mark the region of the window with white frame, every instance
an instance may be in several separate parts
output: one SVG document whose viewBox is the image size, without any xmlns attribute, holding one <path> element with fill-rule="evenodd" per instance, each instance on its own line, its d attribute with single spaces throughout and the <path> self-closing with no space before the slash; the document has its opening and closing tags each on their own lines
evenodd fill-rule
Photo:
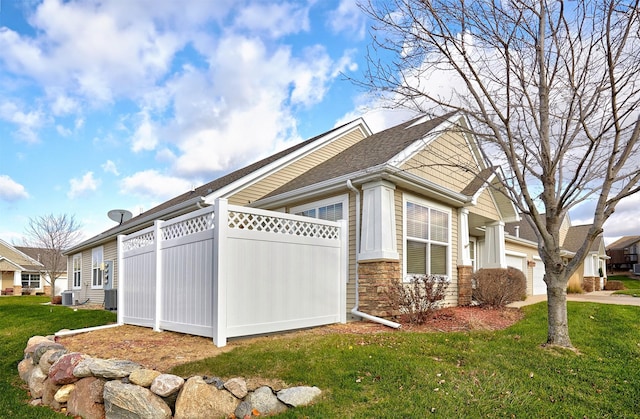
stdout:
<svg viewBox="0 0 640 419">
<path fill-rule="evenodd" d="M 474 273 L 477 269 L 476 260 L 476 255 L 477 251 L 476 246 L 476 238 L 474 237 L 470 237 L 469 240 L 469 251 L 472 270 Z"/>
<path fill-rule="evenodd" d="M 82 254 L 77 254 L 73 256 L 72 262 L 73 278 L 73 282 L 72 286 L 75 290 L 81 288 L 82 283 L 81 282 L 81 270 Z"/>
<path fill-rule="evenodd" d="M 92 250 L 92 288 L 99 289 L 103 287 L 102 268 L 103 260 L 103 247 L 98 247 L 93 249 Z"/>
<path fill-rule="evenodd" d="M 296 207 L 291 208 L 290 212 L 294 214 L 331 221 L 336 221 L 342 219 L 346 219 L 346 211 L 348 204 L 348 196 L 346 195 L 336 197 L 327 199 Z"/>
<path fill-rule="evenodd" d="M 40 288 L 40 274 L 30 273 L 23 273 L 22 272 L 21 277 L 22 288 L 25 289 L 29 288 L 32 289 L 36 288 Z"/>
<path fill-rule="evenodd" d="M 451 227 L 451 212 L 432 204 L 416 199 L 406 199 L 405 206 L 404 226 L 405 230 L 405 272 L 407 276 L 419 274 L 426 275 L 436 275 L 447 278 L 449 277 L 451 241 L 450 237 Z"/>
</svg>

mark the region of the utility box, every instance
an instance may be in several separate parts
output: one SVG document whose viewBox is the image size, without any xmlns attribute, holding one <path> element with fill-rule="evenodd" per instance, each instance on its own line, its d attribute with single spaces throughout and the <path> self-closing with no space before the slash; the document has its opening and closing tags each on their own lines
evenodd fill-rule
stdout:
<svg viewBox="0 0 640 419">
<path fill-rule="evenodd" d="M 108 310 L 113 311 L 117 310 L 117 289 L 105 289 L 104 292 L 104 306 L 105 310 Z"/>
<path fill-rule="evenodd" d="M 62 301 L 62 305 L 65 306 L 72 306 L 73 304 L 73 292 L 71 291 L 64 291 L 61 293 Z"/>
<path fill-rule="evenodd" d="M 113 260 L 104 261 L 103 278 L 103 290 L 110 290 L 114 288 L 114 264 Z"/>
</svg>

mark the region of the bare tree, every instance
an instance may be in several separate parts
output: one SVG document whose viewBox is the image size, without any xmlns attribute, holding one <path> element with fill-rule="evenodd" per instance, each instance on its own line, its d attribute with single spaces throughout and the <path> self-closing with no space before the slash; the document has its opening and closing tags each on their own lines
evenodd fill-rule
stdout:
<svg viewBox="0 0 640 419">
<path fill-rule="evenodd" d="M 57 215 L 49 214 L 47 215 L 30 218 L 25 231 L 25 237 L 24 241 L 26 246 L 42 249 L 39 261 L 44 265 L 43 272 L 45 275 L 45 281 L 49 283 L 52 287 L 52 298 L 55 293 L 54 285 L 56 280 L 61 274 L 61 267 L 65 266 L 64 261 L 63 251 L 67 250 L 80 239 L 80 224 L 75 220 L 74 216 L 65 214 Z"/>
<path fill-rule="evenodd" d="M 435 115 L 454 110 L 466 116 L 488 160 L 500 165 L 504 174 L 502 181 L 515 205 L 531 224 L 538 237 L 539 252 L 544 264 L 548 298 L 548 343 L 572 348 L 567 322 L 566 289 L 569 278 L 582 263 L 588 250 L 621 199 L 638 192 L 640 177 L 639 141 L 640 133 L 640 13 L 637 1 L 596 0 L 592 1 L 506 0 L 498 2 L 478 0 L 369 0 L 360 6 L 373 21 L 369 67 L 361 84 L 386 98 L 393 107 L 403 106 Z M 566 213 L 580 204 L 593 206 L 593 222 L 586 241 L 569 261 L 561 256 L 560 227 Z"/>
</svg>

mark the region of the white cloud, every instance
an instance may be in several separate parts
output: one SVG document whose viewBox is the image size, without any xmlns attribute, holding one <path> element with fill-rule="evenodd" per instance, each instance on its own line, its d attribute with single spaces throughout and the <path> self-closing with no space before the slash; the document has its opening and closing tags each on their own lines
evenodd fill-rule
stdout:
<svg viewBox="0 0 640 419">
<path fill-rule="evenodd" d="M 92 192 L 96 191 L 101 182 L 99 179 L 94 179 L 94 175 L 93 172 L 89 171 L 80 178 L 73 178 L 69 180 L 70 185 L 70 189 L 67 193 L 68 198 L 73 199 L 80 196 L 85 196 Z"/>
<path fill-rule="evenodd" d="M 365 15 L 358 5 L 358 0 L 341 0 L 337 8 L 329 14 L 329 18 L 327 22 L 328 26 L 336 33 L 343 32 L 354 34 L 360 39 L 364 39 L 366 32 L 366 26 Z"/>
<path fill-rule="evenodd" d="M 270 38 L 279 38 L 283 36 L 301 32 L 309 31 L 310 27 L 309 14 L 309 7 L 294 3 L 285 2 L 281 3 L 263 3 L 249 4 L 242 8 L 235 20 L 235 26 L 239 29 L 248 29 L 253 32 L 258 32 L 267 34 Z"/>
<path fill-rule="evenodd" d="M 23 185 L 19 184 L 10 177 L 6 175 L 0 175 L 0 200 L 11 202 L 17 201 L 21 199 L 25 199 L 29 197 L 29 195 Z"/>
<path fill-rule="evenodd" d="M 142 110 L 138 115 L 139 121 L 131 141 L 132 143 L 132 151 L 137 152 L 144 150 L 154 150 L 158 142 L 155 125 L 152 121 L 147 110 Z"/>
<path fill-rule="evenodd" d="M 111 173 L 117 176 L 119 176 L 119 172 L 115 163 L 111 160 L 108 160 L 101 166 L 104 171 L 104 172 Z"/>
<path fill-rule="evenodd" d="M 60 136 L 65 137 L 67 137 L 71 135 L 72 133 L 73 132 L 69 129 L 59 124 L 57 125 L 56 126 L 56 130 Z"/>
<path fill-rule="evenodd" d="M 0 119 L 3 119 L 13 124 L 17 125 L 16 137 L 28 143 L 36 143 L 40 141 L 37 132 L 44 122 L 44 115 L 39 110 L 25 111 L 19 107 L 16 103 L 7 101 L 0 103 Z"/>
<path fill-rule="evenodd" d="M 193 186 L 199 186 L 180 178 L 164 175 L 156 170 L 146 170 L 137 173 L 122 180 L 120 192 L 129 195 L 134 195 L 142 197 L 149 197 L 157 199 L 168 199 L 188 191 Z"/>
</svg>

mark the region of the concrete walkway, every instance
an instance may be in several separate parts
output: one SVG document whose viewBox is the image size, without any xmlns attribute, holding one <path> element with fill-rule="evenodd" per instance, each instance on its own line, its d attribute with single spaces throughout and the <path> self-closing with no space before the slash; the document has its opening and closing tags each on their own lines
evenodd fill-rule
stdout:
<svg viewBox="0 0 640 419">
<path fill-rule="evenodd" d="M 627 305 L 640 306 L 640 298 L 626 295 L 613 295 L 613 291 L 593 291 L 595 292 L 580 294 L 568 294 L 567 301 L 588 302 L 610 304 Z M 520 301 L 509 304 L 508 307 L 521 307 L 527 305 L 534 304 L 539 302 L 546 301 L 547 297 L 546 295 L 537 295 L 535 296 L 528 296 L 525 301 Z"/>
</svg>

